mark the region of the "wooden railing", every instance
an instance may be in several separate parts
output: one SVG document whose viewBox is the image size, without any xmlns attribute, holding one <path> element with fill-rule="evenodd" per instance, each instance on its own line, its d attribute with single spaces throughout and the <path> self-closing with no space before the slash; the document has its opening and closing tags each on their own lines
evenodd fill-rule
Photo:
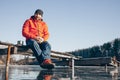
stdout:
<svg viewBox="0 0 120 80">
<path fill-rule="evenodd" d="M 10 61 L 10 57 L 11 53 L 15 54 L 13 53 L 17 53 L 17 51 L 15 47 L 21 47 L 23 52 L 25 52 L 29 54 L 30 53 L 32 53 L 32 51 L 28 51 L 29 48 L 27 46 L 23 45 L 22 46 L 13 44 L 11 43 L 4 42 L 0 41 L 0 45 L 3 45 L 8 47 L 7 53 L 6 64 L 5 74 L 6 72 L 5 76 L 5 80 L 8 80 L 9 67 Z M 76 57 L 67 53 L 63 53 L 52 51 L 51 52 L 51 56 L 54 57 L 63 58 L 74 59 L 78 59 Z M 13 51 L 11 52 L 12 48 L 14 48 Z"/>
<path fill-rule="evenodd" d="M 11 47 L 14 45 L 10 43 L 2 42 L 0 40 L 0 45 L 4 45 L 8 47 L 7 54 L 6 62 L 5 73 L 5 80 L 8 80 L 9 66 L 10 58 Z"/>
</svg>

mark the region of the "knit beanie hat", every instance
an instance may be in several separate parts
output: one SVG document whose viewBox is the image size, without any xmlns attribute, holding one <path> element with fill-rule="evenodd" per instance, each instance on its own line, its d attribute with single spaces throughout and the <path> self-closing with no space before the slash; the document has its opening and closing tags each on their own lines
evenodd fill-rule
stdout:
<svg viewBox="0 0 120 80">
<path fill-rule="evenodd" d="M 39 15 L 43 16 L 43 11 L 41 9 L 37 9 L 34 14 L 41 14 Z"/>
</svg>

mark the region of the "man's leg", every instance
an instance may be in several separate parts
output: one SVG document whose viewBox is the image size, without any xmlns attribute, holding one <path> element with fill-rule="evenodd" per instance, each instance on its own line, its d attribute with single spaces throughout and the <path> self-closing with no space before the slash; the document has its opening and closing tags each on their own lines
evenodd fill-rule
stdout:
<svg viewBox="0 0 120 80">
<path fill-rule="evenodd" d="M 42 50 L 40 48 L 39 44 L 33 39 L 28 39 L 30 40 L 26 40 L 26 42 L 27 46 L 31 48 L 33 52 L 39 63 L 40 65 L 42 63 L 44 59 L 43 58 L 41 54 L 42 54 Z"/>
<path fill-rule="evenodd" d="M 44 59 L 43 63 L 40 65 L 42 68 L 51 69 L 53 69 L 55 65 L 55 64 L 52 63 L 51 59 L 50 55 L 51 57 L 50 52 L 51 54 L 51 47 L 49 43 L 48 42 L 44 42 L 40 44 L 40 47 L 42 51 L 42 54 L 41 54 Z"/>
<path fill-rule="evenodd" d="M 42 51 L 42 54 L 41 54 L 44 60 L 47 59 L 51 59 L 50 55 L 51 51 L 51 47 L 49 43 L 46 41 L 42 43 L 41 42 L 40 47 Z"/>
</svg>

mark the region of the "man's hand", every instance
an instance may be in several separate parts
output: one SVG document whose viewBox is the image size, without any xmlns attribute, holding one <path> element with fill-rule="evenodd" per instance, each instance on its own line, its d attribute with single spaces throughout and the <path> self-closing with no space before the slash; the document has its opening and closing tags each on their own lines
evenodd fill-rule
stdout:
<svg viewBox="0 0 120 80">
<path fill-rule="evenodd" d="M 38 43 L 41 43 L 45 40 L 41 37 L 37 36 L 35 39 Z"/>
</svg>

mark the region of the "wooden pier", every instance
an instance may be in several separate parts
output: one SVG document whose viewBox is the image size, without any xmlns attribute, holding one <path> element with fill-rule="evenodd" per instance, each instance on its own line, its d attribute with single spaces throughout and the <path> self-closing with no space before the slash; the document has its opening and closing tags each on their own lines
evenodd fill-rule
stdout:
<svg viewBox="0 0 120 80">
<path fill-rule="evenodd" d="M 75 66 L 84 66 L 97 65 L 98 66 L 108 64 L 115 66 L 119 66 L 117 65 L 120 64 L 120 62 L 115 59 L 116 58 L 108 57 L 103 57 L 89 58 L 78 58 L 73 55 L 69 54 L 70 53 L 65 53 L 61 52 L 51 51 L 51 57 L 57 59 L 61 60 L 57 62 L 61 63 L 63 65 L 69 65 L 72 58 L 75 60 Z M 10 54 L 17 54 L 28 55 L 32 55 L 33 54 L 32 50 L 27 47 L 28 46 L 22 45 L 15 45 L 10 43 L 2 42 L 0 40 L 0 45 L 4 45 L 8 46 L 7 55 L 6 64 L 8 67 L 10 60 Z"/>
<path fill-rule="evenodd" d="M 116 58 L 108 57 L 104 57 L 90 58 L 78 58 L 73 55 L 69 54 L 70 53 L 65 53 L 53 51 L 51 51 L 51 57 L 61 59 L 63 60 L 61 60 L 56 63 L 57 65 L 62 64 L 62 66 L 72 66 L 72 69 L 74 69 L 74 65 L 77 66 L 92 66 L 96 65 L 97 66 L 106 65 L 110 65 L 118 67 L 120 63 L 120 62 L 115 59 Z M 23 45 L 15 45 L 10 43 L 2 42 L 0 40 L 0 45 L 3 45 L 7 46 L 7 51 L 6 66 L 6 79 L 4 80 L 8 80 L 8 73 L 9 69 L 10 59 L 11 54 L 18 54 L 31 55 L 33 53 L 27 46 Z"/>
<path fill-rule="evenodd" d="M 19 53 L 18 51 L 20 51 L 20 52 L 21 53 L 27 55 L 28 55 L 33 52 L 26 46 L 21 45 L 23 46 L 20 45 L 15 45 L 10 43 L 2 42 L 0 40 L 0 45 L 4 45 L 8 47 L 7 52 L 6 64 L 5 75 L 5 80 L 8 80 L 9 66 L 10 62 L 10 58 L 11 54 L 13 54 L 17 53 L 15 54 Z M 67 58 L 72 60 L 72 65 L 74 65 L 74 59 L 78 59 L 74 56 L 66 53 L 62 54 L 57 52 L 57 55 L 56 52 L 52 51 L 51 52 L 51 56 L 54 57 L 63 58 Z M 74 69 L 74 66 L 71 68 Z M 21 51 L 21 50 L 22 50 L 23 51 Z M 28 54 L 26 54 L 26 53 L 27 53 Z"/>
<path fill-rule="evenodd" d="M 51 52 L 51 56 L 52 58 L 56 58 L 57 60 L 57 58 L 61 60 L 62 58 L 62 61 L 59 61 L 63 63 L 64 61 L 66 65 L 67 64 L 70 58 L 71 60 L 72 58 L 75 60 L 75 64 L 76 66 L 80 66 L 89 65 L 87 66 L 92 65 L 99 65 L 97 66 L 107 64 L 111 64 L 115 66 L 116 64 L 120 64 L 119 61 L 118 62 L 115 58 L 109 57 L 103 57 L 89 58 L 78 58 L 71 54 L 67 53 L 52 51 Z M 32 50 L 27 47 L 28 46 L 22 45 L 15 45 L 11 43 L 1 42 L 0 40 L 0 45 L 3 45 L 8 46 L 7 55 L 7 60 L 6 65 L 9 65 L 10 59 L 10 54 L 17 54 L 28 55 L 32 55 L 33 54 Z"/>
</svg>

